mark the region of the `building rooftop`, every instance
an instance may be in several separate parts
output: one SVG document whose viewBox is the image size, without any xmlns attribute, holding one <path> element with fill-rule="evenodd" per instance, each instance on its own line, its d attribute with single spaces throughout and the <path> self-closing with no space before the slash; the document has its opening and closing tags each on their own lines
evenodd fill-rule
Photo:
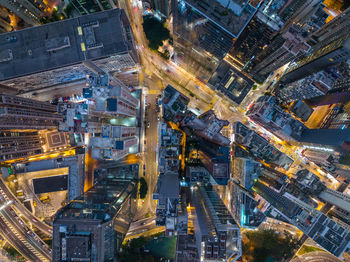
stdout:
<svg viewBox="0 0 350 262">
<path fill-rule="evenodd" d="M 119 9 L 114 9 L 106 11 L 78 17 L 29 28 L 0 35 L 0 44 L 1 48 L 0 57 L 0 81 L 71 65 L 76 64 L 88 59 L 92 60 L 111 56 L 117 53 L 123 53 L 128 52 L 131 48 L 130 44 L 124 34 L 125 13 Z"/>
<path fill-rule="evenodd" d="M 209 84 L 221 92 L 233 101 L 239 104 L 241 103 L 251 89 L 254 83 L 253 81 L 237 70 L 228 63 L 224 61 L 222 61 L 217 69 L 209 81 Z"/>
<path fill-rule="evenodd" d="M 226 32 L 234 37 L 238 37 L 252 17 L 255 13 L 261 1 L 237 0 L 219 0 L 211 1 L 203 0 L 199 1 L 193 0 L 185 0 L 186 3 L 196 10 L 201 14 L 208 18 L 208 19 Z"/>
<path fill-rule="evenodd" d="M 138 165 L 129 165 L 115 168 L 110 170 L 108 174 L 90 189 L 82 195 L 71 202 L 56 213 L 55 220 L 60 219 L 84 219 L 106 221 L 113 219 L 125 201 L 129 198 L 130 194 L 134 191 L 137 184 L 138 172 L 139 172 Z"/>
</svg>

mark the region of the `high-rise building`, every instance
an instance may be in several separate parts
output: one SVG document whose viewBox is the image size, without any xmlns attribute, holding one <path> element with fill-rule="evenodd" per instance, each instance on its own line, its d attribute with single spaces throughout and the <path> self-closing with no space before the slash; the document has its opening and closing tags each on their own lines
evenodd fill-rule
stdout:
<svg viewBox="0 0 350 262">
<path fill-rule="evenodd" d="M 350 56 L 350 40 L 348 31 L 344 30 L 346 31 L 341 31 L 320 42 L 315 46 L 312 49 L 306 56 L 301 58 L 295 62 L 291 63 L 285 74 L 281 78 L 281 83 L 286 84 L 293 82 L 309 75 L 317 72 L 330 66 L 344 62 L 348 60 Z M 319 30 L 323 30 L 322 28 Z M 332 23 L 333 21 L 329 22 Z"/>
<path fill-rule="evenodd" d="M 138 132 L 136 127 L 117 126 L 107 125 L 102 125 L 101 136 L 90 137 L 90 145 L 92 148 L 92 152 L 91 154 L 93 158 L 103 160 L 107 159 L 112 160 L 118 160 L 128 155 L 130 151 L 130 148 L 138 144 L 138 139 L 136 136 Z"/>
<path fill-rule="evenodd" d="M 249 118 L 257 123 L 278 137 L 283 140 L 298 140 L 300 136 L 302 131 L 307 128 L 299 121 L 294 119 L 290 114 L 286 112 L 278 105 L 275 97 L 269 96 L 262 96 L 256 100 L 246 113 Z"/>
<path fill-rule="evenodd" d="M 213 187 L 210 184 L 205 186 L 194 186 L 194 188 L 191 192 L 191 206 L 194 206 L 196 215 L 194 221 L 194 228 L 197 241 L 197 248 L 202 261 L 237 261 L 240 257 L 242 253 L 241 244 L 241 235 L 239 227 Z"/>
<path fill-rule="evenodd" d="M 17 132 L 9 131 L 0 131 L 0 162 L 15 159 L 26 157 L 33 155 L 42 153 L 42 146 L 39 135 L 36 131 L 20 131 L 22 132 L 16 131 Z"/>
<path fill-rule="evenodd" d="M 276 42 L 271 42 L 271 46 L 267 47 L 261 55 L 257 57 L 256 65 L 251 69 L 250 74 L 254 75 L 257 74 L 260 78 L 265 79 L 272 72 L 281 67 L 285 64 L 291 61 L 296 57 L 302 53 L 305 53 L 309 50 L 310 46 L 304 42 L 305 40 L 302 35 L 302 32 L 298 26 L 292 25 L 282 35 L 277 37 L 275 41 L 278 42 L 278 48 L 270 48 L 276 46 Z M 282 46 L 280 42 L 283 42 Z"/>
<path fill-rule="evenodd" d="M 304 145 L 309 145 L 329 149 L 336 151 L 342 152 L 346 151 L 350 151 L 350 129 L 305 129 L 301 134 L 298 141 Z"/>
<path fill-rule="evenodd" d="M 1 0 L 0 5 L 1 7 L 1 5 L 15 14 L 28 24 L 33 26 L 37 26 L 40 25 L 40 20 L 43 16 L 47 15 L 48 7 L 46 3 L 47 2 L 42 1 L 38 1 L 30 0 L 15 0 L 17 1 L 9 0 Z"/>
<path fill-rule="evenodd" d="M 117 6 L 117 1 L 113 0 L 96 0 L 92 1 L 74 0 L 70 0 L 69 2 L 80 15 L 84 15 L 102 11 L 108 10 L 112 8 L 116 8 Z"/>
<path fill-rule="evenodd" d="M 190 127 L 195 133 L 203 138 L 212 142 L 219 145 L 226 146 L 230 145 L 230 141 L 227 137 L 223 136 L 220 132 L 223 127 L 228 125 L 230 123 L 226 120 L 222 120 L 217 118 L 213 110 L 206 111 L 197 118 L 194 114 L 189 113 L 185 117 L 182 122 L 182 126 Z"/>
<path fill-rule="evenodd" d="M 62 118 L 57 112 L 57 107 L 49 103 L 15 96 L 10 95 L 0 94 L 0 129 L 6 130 L 17 129 L 45 129 L 57 127 L 59 122 Z"/>
<path fill-rule="evenodd" d="M 269 143 L 265 138 L 261 136 L 257 133 L 251 130 L 240 122 L 235 122 L 234 130 L 235 134 L 235 143 L 246 148 L 247 151 L 255 157 L 262 160 L 271 165 L 277 167 L 282 167 L 287 170 L 291 166 L 294 161 L 289 157 L 285 154 L 281 152 Z"/>
<path fill-rule="evenodd" d="M 189 0 L 172 0 L 173 21 L 174 43 L 174 59 L 177 64 L 204 81 L 208 81 L 210 77 L 214 72 L 219 63 L 231 48 L 234 42 L 240 35 L 255 13 L 260 4 L 260 1 L 229 1 L 225 2 L 216 0 L 209 3 L 201 1 Z"/>
<path fill-rule="evenodd" d="M 106 72 L 118 72 L 135 66 L 138 60 L 130 24 L 124 11 L 119 9 L 115 9 L 78 17 L 57 22 L 0 35 L 0 41 L 2 45 L 0 53 L 0 84 L 18 89 L 20 93 L 25 91 L 84 80 L 86 76 L 92 73 L 94 64 Z"/>
<path fill-rule="evenodd" d="M 56 213 L 53 224 L 52 261 L 114 261 L 118 251 L 127 232 L 135 210 L 133 206 L 132 196 L 137 188 L 138 174 L 139 172 L 138 165 L 128 165 L 109 169 L 105 177 L 102 177 L 99 182 L 81 196 L 75 199 Z"/>
<path fill-rule="evenodd" d="M 336 37 L 340 35 L 346 34 L 348 30 L 347 30 L 350 25 L 350 8 L 346 9 L 346 10 L 316 31 L 311 34 L 308 39 L 308 43 L 313 46 L 323 45 L 321 44 L 324 43 L 329 43 L 333 41 L 335 36 Z"/>
<path fill-rule="evenodd" d="M 347 249 L 350 239 L 350 232 L 338 224 L 321 212 L 313 208 L 297 198 L 287 193 L 283 195 L 259 181 L 257 181 L 253 187 L 254 191 L 265 199 L 290 223 L 296 226 L 305 234 L 329 252 L 339 257 Z"/>
<path fill-rule="evenodd" d="M 166 18 L 168 18 L 170 14 L 171 10 L 171 0 L 153 0 L 153 4 L 154 8 L 157 12 L 157 13 Z"/>
<path fill-rule="evenodd" d="M 1 8 L 0 9 L 0 33 L 4 33 L 9 32 L 13 30 L 13 26 L 11 24 L 11 20 L 10 15 L 8 11 Z M 0 5 L 1 7 L 1 3 Z"/>
</svg>

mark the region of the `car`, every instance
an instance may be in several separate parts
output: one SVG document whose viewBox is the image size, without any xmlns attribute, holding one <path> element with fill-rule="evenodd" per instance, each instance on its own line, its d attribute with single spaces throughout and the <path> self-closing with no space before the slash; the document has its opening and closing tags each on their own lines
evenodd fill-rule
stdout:
<svg viewBox="0 0 350 262">
<path fill-rule="evenodd" d="M 161 119 L 160 115 L 159 117 L 158 115 L 157 120 L 160 121 Z"/>
<path fill-rule="evenodd" d="M 144 222 L 140 223 L 140 225 L 145 225 L 146 223 L 147 222 Z"/>
<path fill-rule="evenodd" d="M 143 170 L 147 169 L 146 168 L 145 163 L 143 166 Z"/>
<path fill-rule="evenodd" d="M 194 94 L 192 93 L 189 94 L 191 95 L 189 96 L 194 97 Z"/>
<path fill-rule="evenodd" d="M 144 144 L 146 145 L 146 140 L 144 140 Z"/>
<path fill-rule="evenodd" d="M 150 126 L 150 122 L 147 122 L 147 128 L 151 127 Z"/>
<path fill-rule="evenodd" d="M 32 221 L 36 223 L 38 222 L 36 219 L 32 218 Z"/>
</svg>

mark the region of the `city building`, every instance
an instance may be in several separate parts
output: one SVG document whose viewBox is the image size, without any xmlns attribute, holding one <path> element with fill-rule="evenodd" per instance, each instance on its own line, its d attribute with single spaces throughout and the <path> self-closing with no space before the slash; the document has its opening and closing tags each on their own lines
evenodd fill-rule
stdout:
<svg viewBox="0 0 350 262">
<path fill-rule="evenodd" d="M 277 91 L 279 99 L 286 103 L 296 100 L 304 100 L 324 95 L 330 93 L 334 89 L 336 84 L 340 87 L 343 81 L 341 80 L 346 79 L 346 75 L 348 74 L 349 66 L 345 67 L 345 68 L 341 65 L 332 66 L 325 69 L 316 73 L 299 80 L 286 85 L 287 86 L 280 86 L 281 89 Z"/>
<path fill-rule="evenodd" d="M 230 177 L 230 147 L 218 146 L 217 144 L 211 143 L 202 139 L 200 139 L 198 143 L 197 154 L 198 158 L 213 178 L 217 184 L 222 185 L 227 185 L 228 181 Z"/>
<path fill-rule="evenodd" d="M 213 75 L 210 79 L 208 83 L 211 88 L 218 91 L 222 93 L 237 104 L 240 104 L 254 85 L 254 82 L 249 78 L 236 69 L 228 63 L 224 61 L 222 61 Z"/>
<path fill-rule="evenodd" d="M 302 101 L 301 100 L 298 100 L 294 101 L 289 109 L 292 114 L 296 117 L 300 119 L 301 121 L 305 122 L 309 119 L 311 115 L 314 111 L 312 108 Z"/>
<path fill-rule="evenodd" d="M 265 216 L 258 208 L 259 202 L 255 199 L 251 189 L 257 179 L 261 176 L 262 169 L 260 163 L 251 159 L 247 156 L 243 157 L 240 153 L 240 147 L 235 146 L 233 151 L 234 155 L 232 163 L 232 172 L 231 179 L 228 186 L 228 192 L 229 196 L 227 196 L 228 206 L 235 220 L 242 228 L 256 228 L 265 220 Z"/>
<path fill-rule="evenodd" d="M 32 155 L 38 154 L 42 153 L 42 144 L 39 135 L 37 131 L 23 131 L 19 132 L 7 131 L 0 131 L 0 162 L 15 159 L 22 158 L 26 158 Z"/>
<path fill-rule="evenodd" d="M 165 232 L 166 236 L 171 236 L 176 234 L 178 221 L 177 221 L 180 189 L 178 172 L 167 171 L 160 174 L 157 181 L 156 191 L 153 193 L 152 198 L 157 201 L 156 214 L 156 226 L 165 226 L 166 231 Z"/>
<path fill-rule="evenodd" d="M 118 251 L 127 232 L 135 210 L 133 206 L 132 196 L 137 188 L 138 174 L 139 172 L 138 165 L 127 165 L 118 167 L 108 170 L 108 174 L 90 189 L 82 195 L 72 201 L 56 213 L 53 223 L 52 261 L 70 261 L 74 260 L 87 261 L 114 261 Z"/>
<path fill-rule="evenodd" d="M 69 2 L 80 15 L 84 15 L 102 11 L 111 9 L 117 7 L 118 2 L 114 0 L 96 0 L 92 1 L 74 0 L 70 0 Z"/>
<path fill-rule="evenodd" d="M 254 58 L 259 54 L 269 45 L 281 28 L 280 24 L 263 13 L 264 8 L 263 8 L 265 4 L 263 3 L 247 26 L 234 44 L 233 48 L 231 49 L 229 53 L 238 59 L 243 65 L 245 70 L 249 73 L 250 62 L 254 61 Z"/>
<path fill-rule="evenodd" d="M 332 151 L 345 152 L 350 150 L 349 145 L 350 133 L 350 129 L 305 129 L 301 134 L 298 140 L 302 145 L 307 145 L 316 147 L 329 149 Z"/>
<path fill-rule="evenodd" d="M 264 138 L 257 133 L 251 130 L 240 122 L 235 122 L 234 127 L 235 138 L 235 142 L 238 146 L 246 148 L 246 150 L 256 158 L 274 166 L 281 167 L 288 170 L 294 161 L 289 157 L 283 153 L 278 150 L 273 146 Z"/>
<path fill-rule="evenodd" d="M 101 130 L 100 136 L 90 137 L 90 145 L 92 148 L 91 155 L 94 159 L 101 160 L 118 160 L 126 156 L 130 153 L 130 148 L 138 145 L 138 137 L 137 139 L 138 132 L 137 127 L 116 126 L 108 125 L 102 125 Z"/>
<path fill-rule="evenodd" d="M 341 14 L 332 19 L 331 21 L 324 25 L 316 31 L 311 34 L 308 38 L 308 43 L 313 46 L 316 46 L 321 44 L 325 42 L 332 42 L 334 38 L 335 37 L 339 36 L 347 32 L 347 28 L 349 27 L 350 23 L 350 10 L 349 8 L 345 10 L 341 13 Z"/>
<path fill-rule="evenodd" d="M 106 72 L 116 72 L 134 68 L 138 60 L 137 54 L 130 25 L 124 11 L 120 9 L 114 9 L 106 11 L 64 20 L 35 27 L 29 28 L 0 35 L 0 42 L 3 43 L 0 53 L 0 84 L 14 88 L 20 92 L 24 92 L 66 83 L 72 84 L 84 80 L 86 76 L 94 72 L 94 64 Z"/>
<path fill-rule="evenodd" d="M 56 185 L 55 183 L 45 181 L 44 183 L 40 183 L 38 192 L 51 192 L 58 191 L 67 190 L 67 199 L 63 199 L 68 201 L 70 201 L 81 195 L 84 191 L 85 167 L 85 154 L 83 153 L 76 152 L 76 155 L 68 156 L 59 156 L 55 158 L 51 159 L 32 161 L 27 163 L 23 163 L 23 161 L 19 161 L 16 163 L 12 164 L 13 168 L 15 174 L 24 176 L 28 180 L 30 176 L 32 180 L 43 178 L 43 173 L 48 174 L 45 178 L 56 177 L 62 177 L 66 176 L 64 183 L 60 185 Z M 54 172 L 59 169 L 64 169 L 68 170 L 59 175 L 55 176 L 49 176 L 56 173 Z M 31 188 L 31 193 L 35 189 L 33 184 L 33 188 Z"/>
<path fill-rule="evenodd" d="M 180 152 L 180 143 L 182 135 L 179 131 L 172 129 L 168 124 L 162 123 L 159 128 L 160 129 L 159 146 L 158 153 L 159 151 L 158 158 L 158 171 L 161 173 L 169 171 L 177 172 L 180 167 L 180 162 L 179 158 Z"/>
<path fill-rule="evenodd" d="M 33 26 L 37 26 L 40 25 L 40 19 L 46 15 L 48 15 L 50 7 L 46 4 L 48 3 L 43 1 L 38 2 L 40 1 L 26 0 L 18 0 L 14 1 L 8 0 L 2 0 L 0 4 L 0 6 L 2 6 L 11 11 L 11 12 L 19 17 L 26 23 Z M 1 7 L 0 9 L 5 12 Z"/>
<path fill-rule="evenodd" d="M 178 91 L 173 87 L 169 85 L 168 84 L 163 93 L 162 103 L 163 105 L 163 118 L 167 121 L 171 121 L 175 123 L 177 123 L 181 122 L 184 117 L 187 110 L 187 105 L 189 104 L 190 100 L 190 99 Z"/>
<path fill-rule="evenodd" d="M 157 13 L 163 17 L 166 18 L 168 18 L 171 12 L 171 1 L 169 0 L 150 0 L 153 2 L 152 5 Z"/>
<path fill-rule="evenodd" d="M 308 51 L 310 47 L 306 42 L 299 27 L 295 25 L 292 25 L 282 34 L 276 38 L 276 40 L 272 41 L 271 45 L 266 48 L 257 58 L 256 65 L 248 72 L 252 75 L 258 75 L 258 78 L 266 79 L 270 73 L 274 71 L 291 61 L 296 57 Z"/>
<path fill-rule="evenodd" d="M 213 187 L 210 185 L 203 185 L 201 186 L 195 185 L 191 192 L 191 204 L 195 209 L 194 228 L 199 256 L 201 261 L 236 261 L 242 256 L 241 241 L 241 235 L 239 227 Z"/>
<path fill-rule="evenodd" d="M 350 232 L 341 226 L 321 212 L 313 208 L 297 198 L 287 193 L 283 195 L 270 188 L 262 183 L 258 181 L 254 185 L 253 190 L 268 201 L 289 223 L 294 225 L 300 229 L 305 234 L 312 239 L 323 248 L 337 257 L 341 256 L 342 254 L 348 247 L 350 239 Z"/>
<path fill-rule="evenodd" d="M 215 70 L 228 51 L 232 48 L 234 42 L 240 35 L 254 15 L 261 1 L 243 1 L 239 2 L 231 1 L 227 2 L 215 0 L 208 3 L 203 1 L 187 0 L 181 0 L 177 1 L 172 1 L 173 26 L 174 40 L 174 62 L 203 81 L 207 82 Z"/>
<path fill-rule="evenodd" d="M 6 10 L 8 9 L 3 10 L 5 9 L 0 8 L 0 33 L 4 33 L 12 31 L 14 29 L 12 25 L 11 26 L 11 22 L 10 13 Z"/>
<path fill-rule="evenodd" d="M 286 112 L 278 105 L 275 97 L 271 96 L 260 96 L 248 110 L 246 114 L 250 119 L 260 125 L 273 134 L 283 140 L 298 140 L 306 127 L 299 121 L 294 119 L 290 114 Z"/>
<path fill-rule="evenodd" d="M 223 136 L 220 132 L 223 127 L 228 125 L 230 123 L 226 120 L 221 120 L 217 118 L 213 110 L 208 110 L 210 111 L 205 112 L 198 117 L 188 111 L 187 114 L 184 118 L 181 123 L 182 127 L 188 127 L 192 129 L 194 133 L 205 139 L 222 146 L 230 146 L 230 141 L 227 137 Z"/>
<path fill-rule="evenodd" d="M 289 65 L 289 66 L 285 73 L 280 80 L 283 85 L 287 84 L 295 81 L 322 70 L 328 67 L 338 64 L 342 62 L 346 62 L 350 58 L 349 41 L 350 43 L 348 31 L 345 29 L 342 31 L 335 30 L 338 32 L 335 34 L 333 34 L 326 39 L 320 42 L 311 49 L 311 50 L 306 56 L 302 57 Z M 332 24 L 337 22 L 331 21 L 325 25 L 327 29 L 328 24 Z M 319 29 L 323 31 L 323 28 Z"/>
<path fill-rule="evenodd" d="M 57 127 L 58 123 L 62 118 L 57 112 L 57 107 L 49 103 L 16 96 L 8 95 L 4 94 L 0 94 L 0 129 L 4 130 L 19 129 L 36 129 L 36 130 L 53 128 Z"/>
</svg>

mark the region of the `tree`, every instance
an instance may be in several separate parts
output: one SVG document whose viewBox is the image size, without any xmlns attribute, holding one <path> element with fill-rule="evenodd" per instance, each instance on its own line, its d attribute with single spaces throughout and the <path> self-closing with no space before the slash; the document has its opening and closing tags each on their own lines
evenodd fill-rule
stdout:
<svg viewBox="0 0 350 262">
<path fill-rule="evenodd" d="M 163 46 L 163 41 L 169 39 L 170 37 L 170 33 L 168 29 L 166 27 L 164 22 L 158 20 L 153 17 L 149 16 L 145 16 L 144 19 L 143 28 L 147 38 L 149 42 L 149 47 L 154 50 L 158 50 L 159 46 Z"/>
<path fill-rule="evenodd" d="M 243 244 L 243 253 L 246 258 L 250 258 L 250 260 L 258 262 L 265 262 L 268 257 L 272 257 L 278 261 L 285 259 L 291 258 L 293 255 L 295 250 L 298 248 L 299 244 L 298 240 L 293 235 L 286 231 L 281 235 L 277 232 L 273 230 L 260 230 L 256 231 L 247 231 L 246 235 L 249 241 Z"/>
<path fill-rule="evenodd" d="M 145 198 L 148 190 L 148 188 L 146 180 L 142 177 L 139 181 L 140 181 L 140 198 L 143 199 Z"/>
</svg>

